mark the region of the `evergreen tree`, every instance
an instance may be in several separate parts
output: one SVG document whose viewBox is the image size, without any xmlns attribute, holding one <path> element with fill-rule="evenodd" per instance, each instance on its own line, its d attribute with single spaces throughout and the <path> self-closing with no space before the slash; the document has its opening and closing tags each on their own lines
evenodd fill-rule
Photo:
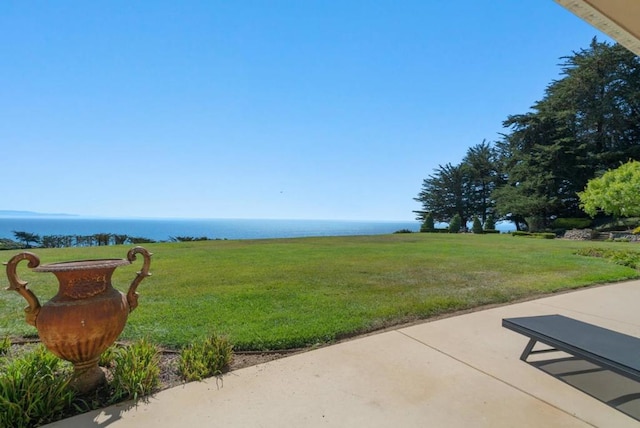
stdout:
<svg viewBox="0 0 640 428">
<path fill-rule="evenodd" d="M 498 161 L 497 150 L 485 141 L 480 144 L 469 148 L 465 157 L 462 163 L 462 167 L 467 177 L 470 186 L 469 199 L 470 212 L 481 218 L 482 222 L 486 221 L 487 216 L 493 208 L 495 204 L 491 196 L 492 192 L 502 183 L 502 177 L 499 171 L 499 165 Z"/>
<path fill-rule="evenodd" d="M 39 243 L 41 239 L 39 235 L 23 231 L 12 231 L 16 239 L 24 243 L 25 248 L 31 248 L 31 243 L 35 244 Z"/>
<path fill-rule="evenodd" d="M 490 230 L 494 230 L 496 229 L 496 225 L 494 220 L 493 215 L 490 214 L 484 224 L 484 230 L 486 231 Z"/>
<path fill-rule="evenodd" d="M 492 195 L 496 202 L 496 211 L 503 217 L 514 221 L 519 229 L 524 222 L 530 230 L 547 227 L 551 219 L 557 217 L 579 217 L 584 215 L 580 208 L 577 194 L 585 187 L 589 179 L 608 169 L 617 167 L 623 161 L 640 158 L 640 62 L 637 57 L 621 46 L 598 42 L 595 38 L 589 47 L 562 59 L 562 79 L 552 82 L 546 89 L 544 98 L 533 106 L 532 111 L 526 114 L 509 116 L 503 125 L 511 131 L 497 144 L 503 169 L 507 175 L 507 184 L 494 191 Z"/>
<path fill-rule="evenodd" d="M 422 189 L 418 196 L 415 200 L 421 202 L 423 206 L 423 211 L 418 211 L 418 220 L 424 220 L 427 214 L 431 213 L 435 221 L 448 222 L 456 215 L 465 220 L 471 216 L 469 210 L 470 190 L 469 181 L 462 166 L 460 165 L 455 166 L 449 163 L 444 166 L 440 165 L 428 178 L 423 181 Z"/>
<path fill-rule="evenodd" d="M 455 214 L 452 218 L 449 224 L 449 233 L 459 233 L 462 225 L 462 222 L 461 217 L 457 214 Z"/>
<path fill-rule="evenodd" d="M 421 226 L 420 231 L 421 232 L 433 232 L 435 229 L 434 219 L 432 214 L 428 213 L 425 218 L 424 221 Z"/>
<path fill-rule="evenodd" d="M 473 219 L 472 228 L 472 232 L 475 234 L 482 234 L 483 232 L 482 224 L 480 220 L 477 216 L 474 216 Z"/>
</svg>

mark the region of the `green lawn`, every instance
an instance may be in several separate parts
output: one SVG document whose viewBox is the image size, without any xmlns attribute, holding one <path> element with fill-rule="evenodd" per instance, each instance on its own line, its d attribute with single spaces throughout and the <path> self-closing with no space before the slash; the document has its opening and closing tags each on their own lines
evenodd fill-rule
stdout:
<svg viewBox="0 0 640 428">
<path fill-rule="evenodd" d="M 414 234 L 372 236 L 168 243 L 144 245 L 152 252 L 151 277 L 144 280 L 138 289 L 140 306 L 131 314 L 122 339 L 146 338 L 165 346 L 178 347 L 214 332 L 228 336 L 239 350 L 279 349 L 309 346 L 399 323 L 493 303 L 502 303 L 525 297 L 596 284 L 638 277 L 638 271 L 600 259 L 575 255 L 576 249 L 595 246 L 588 242 L 524 238 L 507 235 L 437 234 Z M 36 335 L 35 329 L 25 323 L 22 310 L 27 304 L 16 292 L 2 291 L 0 295 L 0 336 Z M 43 264 L 74 259 L 125 257 L 130 246 L 57 249 L 35 249 Z M 32 273 L 23 261 L 19 272 L 43 303 L 56 293 L 57 283 L 52 273 Z M 115 287 L 125 292 L 139 267 L 140 260 L 135 265 L 117 268 L 113 282 Z M 630 243 L 598 243 L 598 247 L 629 248 Z M 7 261 L 16 251 L 0 252 L 1 261 Z"/>
</svg>

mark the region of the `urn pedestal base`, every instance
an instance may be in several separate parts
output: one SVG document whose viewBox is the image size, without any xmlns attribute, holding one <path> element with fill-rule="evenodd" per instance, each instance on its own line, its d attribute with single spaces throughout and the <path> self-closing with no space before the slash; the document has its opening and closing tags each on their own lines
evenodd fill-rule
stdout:
<svg viewBox="0 0 640 428">
<path fill-rule="evenodd" d="M 81 394 L 84 394 L 94 390 L 106 383 L 106 378 L 104 370 L 98 366 L 98 358 L 95 361 L 87 363 L 77 364 L 74 365 L 74 372 L 69 386 Z"/>
</svg>

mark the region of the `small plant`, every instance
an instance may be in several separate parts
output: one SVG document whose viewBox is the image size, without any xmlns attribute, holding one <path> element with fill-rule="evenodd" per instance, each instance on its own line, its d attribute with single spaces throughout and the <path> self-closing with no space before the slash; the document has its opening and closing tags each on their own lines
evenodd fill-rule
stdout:
<svg viewBox="0 0 640 428">
<path fill-rule="evenodd" d="M 156 346 L 146 340 L 142 339 L 128 346 L 117 349 L 115 351 L 113 374 L 113 379 L 110 384 L 113 394 L 110 400 L 112 403 L 127 399 L 137 400 L 142 397 L 149 395 L 159 386 L 160 364 L 159 351 Z"/>
<path fill-rule="evenodd" d="M 0 426 L 17 428 L 38 426 L 61 419 L 70 408 L 75 398 L 75 392 L 69 387 L 70 373 L 70 366 L 65 367 L 64 363 L 48 351 L 42 346 L 38 346 L 33 350 L 7 362 L 0 375 Z"/>
<path fill-rule="evenodd" d="M 103 367 L 108 368 L 114 365 L 118 354 L 118 349 L 116 345 L 112 345 L 103 352 L 100 356 L 99 363 L 98 361 L 99 366 Z"/>
<path fill-rule="evenodd" d="M 179 361 L 179 370 L 183 378 L 187 381 L 195 381 L 221 374 L 225 368 L 227 368 L 231 361 L 233 356 L 233 347 L 227 339 L 214 334 L 203 340 L 195 342 L 182 350 Z"/>
<path fill-rule="evenodd" d="M 0 355 L 6 355 L 9 351 L 12 345 L 11 341 L 9 337 L 5 337 L 2 339 L 0 339 Z"/>
</svg>

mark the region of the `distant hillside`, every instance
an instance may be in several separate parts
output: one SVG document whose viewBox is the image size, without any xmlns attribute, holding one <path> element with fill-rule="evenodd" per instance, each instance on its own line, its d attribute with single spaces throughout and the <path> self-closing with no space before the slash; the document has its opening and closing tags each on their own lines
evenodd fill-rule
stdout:
<svg viewBox="0 0 640 428">
<path fill-rule="evenodd" d="M 0 210 L 0 217 L 9 217 L 14 218 L 19 217 L 17 218 L 26 217 L 72 217 L 76 215 L 71 214 L 57 213 L 51 214 L 53 213 L 41 213 L 28 211 L 8 210 Z"/>
</svg>

